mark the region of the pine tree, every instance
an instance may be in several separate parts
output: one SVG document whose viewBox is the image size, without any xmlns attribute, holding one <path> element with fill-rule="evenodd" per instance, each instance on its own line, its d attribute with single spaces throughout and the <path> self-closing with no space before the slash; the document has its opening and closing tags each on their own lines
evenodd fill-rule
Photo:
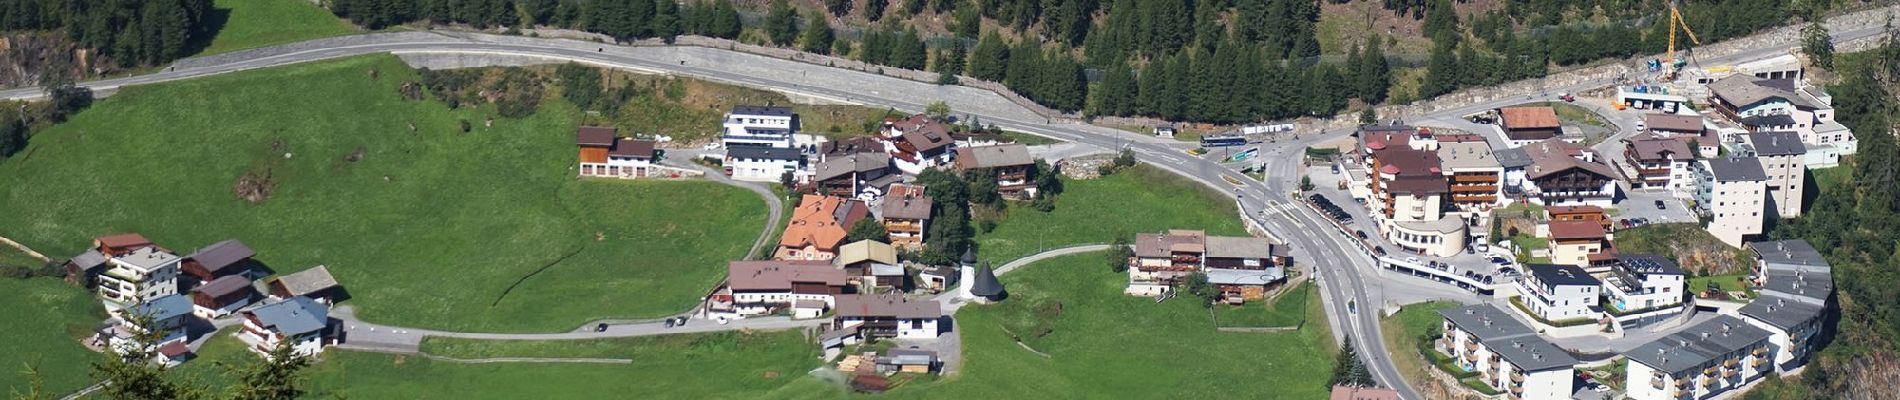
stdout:
<svg viewBox="0 0 1900 400">
<path fill-rule="evenodd" d="M 299 373 L 311 364 L 310 360 L 294 350 L 292 341 L 284 340 L 272 348 L 267 359 L 262 362 L 240 369 L 230 370 L 238 377 L 232 400 L 295 400 L 305 393 L 299 381 Z"/>
<path fill-rule="evenodd" d="M 1136 80 L 1126 63 L 1115 63 L 1105 73 L 1095 90 L 1090 91 L 1094 98 L 1092 115 L 1111 115 L 1116 116 L 1129 115 L 1132 111 L 1132 104 L 1138 94 L 1138 89 Z"/>
<path fill-rule="evenodd" d="M 202 388 L 179 382 L 169 374 L 167 368 L 155 362 L 158 345 L 168 332 L 157 329 L 144 330 L 133 329 L 131 339 L 124 345 L 111 350 L 119 356 L 109 360 L 95 362 L 92 366 L 92 377 L 105 383 L 101 391 L 107 398 L 133 400 L 158 400 L 193 399 L 205 397 Z M 146 327 L 157 326 L 150 315 L 127 312 L 122 315 L 127 325 Z"/>
<path fill-rule="evenodd" d="M 969 76 L 978 79 L 996 82 L 1002 82 L 1005 78 L 1005 73 L 1009 57 L 1009 50 L 996 32 L 990 32 L 983 35 L 972 52 L 969 64 Z"/>
<path fill-rule="evenodd" d="M 927 51 L 924 44 L 916 31 L 912 29 L 907 28 L 896 37 L 892 47 L 890 65 L 901 68 L 917 70 L 921 70 L 925 68 L 927 61 Z"/>
<path fill-rule="evenodd" d="M 1371 387 L 1376 385 L 1371 376 L 1370 372 L 1359 357 L 1351 337 L 1347 337 L 1341 347 L 1340 352 L 1336 355 L 1335 366 L 1327 386 Z"/>
<path fill-rule="evenodd" d="M 1827 27 L 1816 19 L 1809 22 L 1801 31 L 1803 40 L 1802 51 L 1814 65 L 1827 70 L 1833 70 L 1835 47 Z"/>
<path fill-rule="evenodd" d="M 679 5 L 672 0 L 657 0 L 655 14 L 651 24 L 650 32 L 653 36 L 661 38 L 670 44 L 682 31 L 682 19 L 680 14 Z"/>
<path fill-rule="evenodd" d="M 806 26 L 800 39 L 803 51 L 820 54 L 828 54 L 832 46 L 833 32 L 823 13 L 813 12 L 806 20 Z"/>
<path fill-rule="evenodd" d="M 1349 84 L 1345 94 L 1352 97 L 1364 97 L 1360 92 L 1362 87 L 1361 83 L 1361 72 L 1365 67 L 1364 59 L 1359 45 L 1356 42 L 1349 50 L 1346 60 L 1342 67 L 1343 80 Z"/>
<path fill-rule="evenodd" d="M 786 0 L 775 0 L 771 5 L 767 15 L 762 23 L 763 27 L 769 39 L 774 45 L 785 46 L 792 44 L 797 37 L 799 31 L 796 22 L 796 12 Z"/>
<path fill-rule="evenodd" d="M 842 17 L 850 13 L 854 4 L 854 0 L 825 0 L 826 9 L 834 16 Z"/>
<path fill-rule="evenodd" d="M 1389 76 L 1389 66 L 1381 47 L 1382 37 L 1374 36 L 1368 42 L 1366 50 L 1362 57 L 1362 64 L 1358 78 L 1358 87 L 1356 91 L 1361 99 L 1369 103 L 1375 104 L 1384 102 L 1390 85 Z"/>
<path fill-rule="evenodd" d="M 706 33 L 710 36 L 728 39 L 734 39 L 738 37 L 742 30 L 740 15 L 734 7 L 730 0 L 717 0 L 710 12 L 706 17 L 708 29 Z"/>
<path fill-rule="evenodd" d="M 967 7 L 962 9 L 957 10 L 955 14 L 955 37 L 959 39 L 974 39 L 978 37 L 980 32 L 982 19 L 979 8 L 971 7 Z"/>
<path fill-rule="evenodd" d="M 1422 98 L 1429 98 L 1452 91 L 1456 88 L 1459 77 L 1458 69 L 1459 64 L 1451 44 L 1444 42 L 1436 43 L 1428 59 L 1426 76 L 1420 86 L 1418 96 Z"/>
<path fill-rule="evenodd" d="M 864 16 L 870 21 L 875 22 L 880 20 L 885 13 L 888 4 L 888 0 L 866 0 L 864 11 Z"/>
</svg>

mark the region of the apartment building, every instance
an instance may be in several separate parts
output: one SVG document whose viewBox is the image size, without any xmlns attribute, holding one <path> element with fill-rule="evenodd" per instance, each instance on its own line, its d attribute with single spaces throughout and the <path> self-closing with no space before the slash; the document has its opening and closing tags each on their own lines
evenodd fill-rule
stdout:
<svg viewBox="0 0 1900 400">
<path fill-rule="evenodd" d="M 306 357 L 312 357 L 321 353 L 329 338 L 334 337 L 332 324 L 328 316 L 329 306 L 312 298 L 298 296 L 243 312 L 242 325 L 238 336 L 251 351 L 267 358 L 275 347 L 284 342 L 289 342 L 293 352 Z"/>
<path fill-rule="evenodd" d="M 99 292 L 108 309 L 116 309 L 139 302 L 179 293 L 178 279 L 181 273 L 182 258 L 158 246 L 136 233 L 98 237 L 93 245 L 105 259 L 103 268 L 97 277 Z"/>
<path fill-rule="evenodd" d="M 1770 333 L 1733 316 L 1723 315 L 1637 347 L 1627 353 L 1626 397 L 1637 400 L 1705 399 L 1724 394 L 1757 381 L 1771 371 Z"/>
<path fill-rule="evenodd" d="M 1611 167 L 1603 163 L 1593 149 L 1555 139 L 1549 139 L 1528 144 L 1522 147 L 1531 164 L 1525 167 L 1521 190 L 1526 194 L 1530 202 L 1541 205 L 1593 205 L 1610 208 L 1618 194 L 1618 175 Z"/>
<path fill-rule="evenodd" d="M 1540 338 L 1534 330 L 1515 319 L 1505 311 L 1487 303 L 1440 310 L 1443 335 L 1432 343 L 1437 351 L 1449 356 L 1461 367 L 1478 373 L 1478 378 L 1484 383 L 1507 394 L 1508 399 L 1554 399 L 1569 398 L 1573 388 L 1573 366 L 1579 362 L 1562 349 Z"/>
<path fill-rule="evenodd" d="M 714 313 L 730 313 L 740 315 L 762 315 L 789 308 L 800 314 L 815 316 L 836 305 L 836 296 L 848 293 L 849 274 L 826 261 L 776 261 L 731 261 L 728 266 L 728 278 L 726 285 L 707 298 L 707 311 Z"/>
<path fill-rule="evenodd" d="M 1664 309 L 1682 305 L 1685 295 L 1685 275 L 1678 265 L 1670 260 L 1652 255 L 1620 255 L 1610 272 L 1603 280 L 1603 290 L 1604 304 L 1617 313 L 1628 313 Z"/>
<path fill-rule="evenodd" d="M 1632 186 L 1641 189 L 1661 189 L 1673 191 L 1683 191 L 1694 186 L 1689 164 L 1695 160 L 1695 153 L 1684 140 L 1649 135 L 1641 135 L 1624 140 L 1625 148 L 1624 154 L 1626 165 L 1636 173 L 1631 175 Z"/>
<path fill-rule="evenodd" d="M 1459 211 L 1481 216 L 1488 215 L 1487 211 L 1498 205 L 1502 193 L 1501 184 L 1503 178 L 1504 168 L 1493 155 L 1490 147 L 1486 142 L 1443 142 L 1436 152 L 1444 173 L 1450 181 L 1450 205 Z"/>
<path fill-rule="evenodd" d="M 1813 154 L 1808 163 L 1817 167 L 1829 167 L 1837 164 L 1840 156 L 1851 155 L 1857 151 L 1857 140 L 1854 133 L 1834 119 L 1831 95 L 1801 79 L 1765 79 L 1737 74 L 1715 81 L 1708 85 L 1711 95 L 1708 100 L 1714 111 L 1751 132 L 1794 132 Z"/>
<path fill-rule="evenodd" d="M 921 185 L 907 184 L 891 184 L 888 194 L 882 203 L 880 216 L 890 239 L 890 243 L 894 246 L 912 251 L 920 250 L 924 247 L 925 235 L 934 203 L 932 199 L 925 194 L 926 187 Z"/>
<path fill-rule="evenodd" d="M 1443 147 L 1433 138 L 1422 135 L 1420 129 L 1402 126 L 1363 126 L 1360 137 L 1369 167 L 1368 185 L 1370 198 L 1367 203 L 1373 213 L 1380 234 L 1406 252 L 1440 257 L 1454 255 L 1463 250 L 1466 241 L 1467 224 L 1463 218 L 1446 214 L 1456 203 L 1453 194 L 1453 181 L 1457 178 L 1441 162 L 1439 154 L 1447 149 L 1471 150 L 1465 143 L 1456 143 Z M 1484 163 L 1473 153 L 1459 160 L 1471 182 L 1461 185 L 1467 206 L 1476 207 L 1473 203 L 1483 191 Z"/>
<path fill-rule="evenodd" d="M 1519 301 L 1534 315 L 1546 321 L 1558 321 L 1584 318 L 1594 319 L 1600 316 L 1591 308 L 1598 304 L 1600 281 L 1579 267 L 1568 265 L 1526 264 L 1524 278 L 1518 281 Z"/>
<path fill-rule="evenodd" d="M 1036 164 L 1027 147 L 1020 144 L 975 147 L 962 147 L 955 150 L 955 168 L 961 173 L 975 173 L 982 170 L 994 175 L 998 194 L 1007 199 L 1025 200 L 1034 196 L 1036 192 Z"/>
<path fill-rule="evenodd" d="M 794 135 L 799 129 L 798 116 L 788 107 L 746 106 L 737 106 L 725 115 L 722 125 L 724 129 L 722 142 L 726 148 L 745 147 L 794 148 Z"/>
<path fill-rule="evenodd" d="M 1758 159 L 1750 157 L 1731 157 L 1714 159 L 1699 160 L 1695 171 L 1697 186 L 1695 197 L 1697 211 L 1704 217 L 1703 228 L 1729 246 L 1741 247 L 1749 238 L 1763 233 L 1763 222 L 1768 211 L 1765 202 L 1767 196 L 1766 175 Z"/>
<path fill-rule="evenodd" d="M 1767 203 L 1766 208 L 1768 218 L 1792 218 L 1800 216 L 1803 206 L 1803 196 L 1806 168 L 1803 160 L 1808 151 L 1796 135 L 1790 132 L 1758 132 L 1740 136 L 1744 141 L 1744 155 L 1757 158 L 1766 176 Z"/>
<path fill-rule="evenodd" d="M 795 181 L 802 179 L 805 175 L 807 157 L 797 148 L 749 147 L 728 147 L 723 163 L 724 173 L 736 180 L 759 182 L 781 182 L 784 174 L 792 173 Z"/>
</svg>

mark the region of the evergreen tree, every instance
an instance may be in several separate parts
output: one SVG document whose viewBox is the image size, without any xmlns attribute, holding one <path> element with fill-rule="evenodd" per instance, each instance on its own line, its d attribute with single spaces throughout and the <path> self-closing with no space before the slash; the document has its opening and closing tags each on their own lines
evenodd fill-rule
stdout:
<svg viewBox="0 0 1900 400">
<path fill-rule="evenodd" d="M 818 12 L 813 12 L 806 20 L 806 26 L 800 40 L 804 51 L 819 54 L 828 54 L 832 47 L 833 33 L 831 28 L 824 15 Z"/>
<path fill-rule="evenodd" d="M 1365 67 L 1364 59 L 1359 45 L 1356 43 L 1350 47 L 1345 63 L 1342 66 L 1343 80 L 1349 84 L 1345 94 L 1352 97 L 1358 97 L 1363 99 L 1365 97 L 1361 92 L 1362 71 Z"/>
<path fill-rule="evenodd" d="M 937 70 L 942 73 L 955 76 L 962 73 L 965 65 L 967 56 L 966 51 L 961 42 L 959 41 L 952 44 L 942 55 L 938 62 L 938 66 Z"/>
<path fill-rule="evenodd" d="M 593 109 L 600 97 L 603 89 L 600 70 L 571 62 L 557 67 L 556 74 L 561 81 L 561 91 L 564 98 L 582 110 L 588 110 Z"/>
<path fill-rule="evenodd" d="M 294 400 L 301 397 L 305 394 L 299 381 L 299 373 L 311 364 L 310 360 L 294 349 L 291 341 L 286 340 L 280 342 L 271 349 L 268 359 L 245 368 L 232 370 L 238 377 L 232 398 L 236 400 Z"/>
<path fill-rule="evenodd" d="M 880 20 L 884 14 L 889 0 L 866 0 L 864 11 L 864 16 L 870 21 L 875 22 Z"/>
<path fill-rule="evenodd" d="M 772 44 L 780 46 L 791 45 L 796 38 L 799 32 L 795 19 L 797 13 L 786 0 L 774 0 L 762 24 L 763 28 Z"/>
<path fill-rule="evenodd" d="M 1004 80 L 1010 52 L 999 35 L 995 32 L 990 32 L 983 35 L 972 52 L 969 64 L 969 76 L 978 79 L 996 82 L 1000 82 Z"/>
<path fill-rule="evenodd" d="M 1375 36 L 1369 40 L 1361 60 L 1362 64 L 1357 75 L 1357 83 L 1358 87 L 1355 91 L 1362 100 L 1374 104 L 1382 103 L 1385 99 L 1390 86 L 1389 77 L 1389 67 L 1381 46 L 1382 38 Z"/>
<path fill-rule="evenodd" d="M 27 144 L 26 127 L 15 120 L 0 122 L 0 159 L 5 159 L 25 148 Z"/>
<path fill-rule="evenodd" d="M 1137 99 L 1139 89 L 1134 75 L 1125 63 L 1115 63 L 1105 73 L 1095 90 L 1091 91 L 1094 98 L 1092 115 L 1112 115 L 1116 116 L 1129 115 L 1133 112 L 1133 104 Z"/>
<path fill-rule="evenodd" d="M 672 0 L 657 0 L 655 14 L 651 22 L 650 34 L 663 39 L 668 43 L 672 43 L 676 36 L 682 32 L 682 19 L 680 14 L 679 5 Z"/>
<path fill-rule="evenodd" d="M 889 65 L 901 68 L 917 70 L 921 70 L 925 68 L 927 61 L 927 51 L 924 44 L 916 31 L 912 29 L 907 28 L 896 37 L 891 49 Z"/>
<path fill-rule="evenodd" d="M 92 366 L 92 377 L 104 383 L 100 390 L 107 398 L 131 400 L 158 400 L 195 399 L 204 397 L 203 389 L 179 382 L 169 374 L 167 368 L 155 362 L 158 345 L 167 333 L 163 330 L 153 329 L 149 330 L 132 330 L 132 336 L 126 345 L 110 350 L 118 355 L 109 360 L 95 362 Z M 134 326 L 155 326 L 156 322 L 149 315 L 129 312 L 123 314 L 126 324 Z"/>
<path fill-rule="evenodd" d="M 824 2 L 827 10 L 834 16 L 842 17 L 850 13 L 854 5 L 854 0 L 825 0 Z"/>
<path fill-rule="evenodd" d="M 1345 341 L 1336 357 L 1335 365 L 1333 373 L 1327 384 L 1329 386 L 1372 387 L 1376 386 L 1370 372 L 1364 364 L 1362 359 L 1358 355 L 1350 336 Z"/>
<path fill-rule="evenodd" d="M 729 39 L 734 39 L 738 37 L 742 30 L 740 15 L 734 7 L 730 0 L 718 0 L 706 17 L 707 29 L 705 34 L 715 37 Z"/>
<path fill-rule="evenodd" d="M 1823 69 L 1832 70 L 1834 66 L 1834 56 L 1835 48 L 1830 33 L 1825 25 L 1816 19 L 1809 22 L 1802 30 L 1802 51 L 1809 59 L 1812 64 Z"/>
<path fill-rule="evenodd" d="M 1449 92 L 1456 89 L 1459 77 L 1458 69 L 1459 63 L 1450 44 L 1443 42 L 1435 43 L 1428 60 L 1426 76 L 1420 85 L 1418 96 L 1422 98 L 1428 98 Z"/>
<path fill-rule="evenodd" d="M 968 7 L 957 10 L 955 14 L 955 26 L 954 33 L 956 38 L 961 39 L 974 39 L 979 36 L 982 21 L 980 11 L 974 7 Z"/>
<path fill-rule="evenodd" d="M 1132 246 L 1132 241 L 1127 233 L 1123 232 L 1117 232 L 1112 238 L 1110 244 L 1110 249 L 1106 254 L 1106 262 L 1115 273 L 1121 273 L 1126 272 L 1130 262 L 1134 259 L 1134 252 Z"/>
<path fill-rule="evenodd" d="M 1053 50 L 1042 64 L 1041 97 L 1038 101 L 1054 109 L 1065 112 L 1080 110 L 1086 98 L 1086 83 L 1081 65 L 1064 51 Z"/>
</svg>

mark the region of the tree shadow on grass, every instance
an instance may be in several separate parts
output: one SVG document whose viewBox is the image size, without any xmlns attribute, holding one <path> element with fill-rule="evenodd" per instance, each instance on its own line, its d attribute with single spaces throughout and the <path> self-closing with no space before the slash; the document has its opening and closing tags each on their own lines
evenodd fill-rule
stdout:
<svg viewBox="0 0 1900 400">
<path fill-rule="evenodd" d="M 185 51 L 186 57 L 198 56 L 211 45 L 218 35 L 222 34 L 223 29 L 229 21 L 232 10 L 228 8 L 220 8 L 214 7 L 206 11 L 198 27 L 199 32 L 186 45 Z"/>
</svg>

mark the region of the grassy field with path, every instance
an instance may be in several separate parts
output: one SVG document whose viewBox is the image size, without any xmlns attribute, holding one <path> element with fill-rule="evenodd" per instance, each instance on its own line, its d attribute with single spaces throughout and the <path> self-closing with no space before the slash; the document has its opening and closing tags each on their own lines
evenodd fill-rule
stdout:
<svg viewBox="0 0 1900 400">
<path fill-rule="evenodd" d="M 417 75 L 393 56 L 379 55 L 222 75 L 205 79 L 130 88 L 33 137 L 26 155 L 0 162 L 0 215 L 0 233 L 60 258 L 79 253 L 95 236 L 134 230 L 181 253 L 224 239 L 239 238 L 258 251 L 258 259 L 281 274 L 326 264 L 349 291 L 358 316 L 377 323 L 453 330 L 534 332 L 565 331 L 592 319 L 657 317 L 687 309 L 701 292 L 720 279 L 725 261 L 742 257 L 765 222 L 764 201 L 746 190 L 710 182 L 602 181 L 575 179 L 573 133 L 579 112 L 557 99 L 530 117 L 482 122 L 494 113 L 492 106 L 451 110 L 439 102 L 404 100 L 397 88 Z M 267 199 L 253 203 L 233 194 L 243 189 L 269 188 Z M 244 176 L 262 184 L 239 184 Z M 457 125 L 472 120 L 466 133 Z"/>
<path fill-rule="evenodd" d="M 1055 210 L 1044 214 L 1026 206 L 1009 207 L 1007 216 L 993 231 L 976 235 L 980 258 L 998 264 L 1049 249 L 1092 243 L 1108 243 L 1116 233 L 1151 233 L 1171 229 L 1205 229 L 1209 235 L 1246 235 L 1230 198 L 1192 180 L 1150 166 L 1137 166 L 1106 177 L 1088 180 L 1064 180 L 1065 190 L 1058 198 Z"/>
<path fill-rule="evenodd" d="M 45 391 L 49 393 L 66 393 L 80 389 L 92 383 L 88 375 L 90 363 L 103 357 L 86 349 L 79 339 L 88 336 L 92 327 L 105 319 L 100 303 L 86 291 L 53 278 L 12 279 L 0 277 L 0 321 L 0 343 L 7 343 L 0 351 L 0 393 L 26 392 L 30 381 L 24 370 L 30 365 L 40 369 Z"/>
<path fill-rule="evenodd" d="M 211 18 L 214 22 L 222 20 L 223 25 L 198 55 L 208 55 L 353 33 L 357 31 L 355 27 L 312 2 L 303 0 L 214 0 Z"/>
</svg>

